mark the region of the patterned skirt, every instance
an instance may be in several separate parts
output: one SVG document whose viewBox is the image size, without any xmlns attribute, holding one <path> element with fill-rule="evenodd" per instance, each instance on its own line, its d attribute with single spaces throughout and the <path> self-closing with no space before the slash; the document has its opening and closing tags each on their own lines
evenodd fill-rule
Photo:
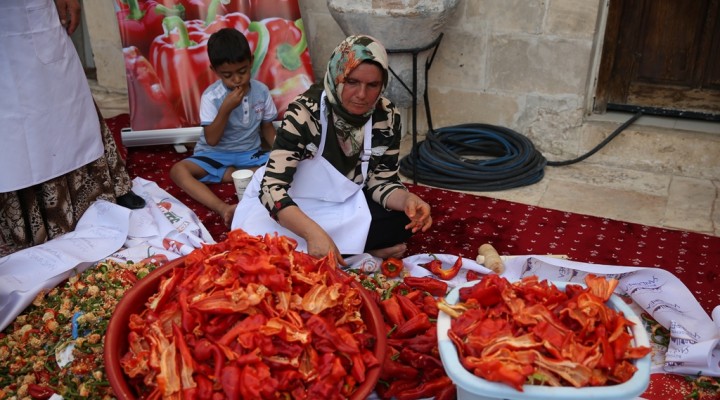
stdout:
<svg viewBox="0 0 720 400">
<path fill-rule="evenodd" d="M 93 202 L 100 199 L 115 202 L 117 197 L 128 193 L 131 189 L 132 183 L 125 167 L 124 160 L 120 157 L 112 134 L 98 110 L 105 155 L 94 161 L 64 175 L 30 187 L 11 192 L 0 193 L 0 257 L 33 245 L 40 244 L 68 232 L 72 231 L 83 214 Z"/>
</svg>

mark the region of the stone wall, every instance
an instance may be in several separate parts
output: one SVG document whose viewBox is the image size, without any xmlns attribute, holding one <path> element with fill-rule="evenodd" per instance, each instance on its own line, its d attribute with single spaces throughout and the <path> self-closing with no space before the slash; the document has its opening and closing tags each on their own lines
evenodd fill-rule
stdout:
<svg viewBox="0 0 720 400">
<path fill-rule="evenodd" d="M 505 126 L 526 135 L 548 159 L 559 160 L 571 159 L 590 150 L 618 127 L 618 121 L 598 122 L 590 112 L 599 59 L 607 0 L 461 0 L 444 30 L 444 36 L 428 76 L 428 91 L 434 128 L 466 123 L 484 123 Z M 636 124 L 629 128 L 588 161 L 605 165 L 703 178 L 717 178 L 720 174 L 720 163 L 713 161 L 720 157 L 720 135 L 679 130 L 676 126 L 651 126 Z M 118 31 L 110 1 L 84 1 L 98 76 L 98 85 L 114 90 L 125 90 L 125 79 Z M 316 76 L 321 77 L 332 50 L 346 36 L 328 10 L 327 0 L 299 0 Z M 424 106 L 420 103 L 418 121 L 420 134 L 427 131 Z M 412 5 L 413 0 L 393 0 L 391 4 Z M 372 4 L 383 8 L 388 2 L 372 0 Z"/>
</svg>

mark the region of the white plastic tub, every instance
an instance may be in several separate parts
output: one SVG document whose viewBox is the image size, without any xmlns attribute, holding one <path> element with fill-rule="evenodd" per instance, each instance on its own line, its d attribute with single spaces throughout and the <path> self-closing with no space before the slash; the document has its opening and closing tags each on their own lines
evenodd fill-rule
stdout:
<svg viewBox="0 0 720 400">
<path fill-rule="evenodd" d="M 488 381 L 477 376 L 466 370 L 460 362 L 457 350 L 447 334 L 451 323 L 451 317 L 440 311 L 437 322 L 438 343 L 440 355 L 446 372 L 456 385 L 459 400 L 495 400 L 499 399 L 514 400 L 583 400 L 587 399 L 604 400 L 626 400 L 635 398 L 644 392 L 649 384 L 650 372 L 650 354 L 635 361 L 635 365 L 638 369 L 630 380 L 618 385 L 576 388 L 572 387 L 555 387 L 528 385 L 523 386 L 523 393 L 505 384 Z M 608 302 L 609 306 L 617 310 L 622 311 L 626 318 L 635 324 L 632 329 L 634 339 L 633 346 L 650 346 L 648 335 L 640 319 L 622 299 L 614 294 Z M 457 303 L 460 288 L 475 285 L 477 281 L 464 284 L 453 289 L 446 297 L 446 301 L 451 304 Z M 553 282 L 559 289 L 564 290 L 567 282 Z"/>
</svg>

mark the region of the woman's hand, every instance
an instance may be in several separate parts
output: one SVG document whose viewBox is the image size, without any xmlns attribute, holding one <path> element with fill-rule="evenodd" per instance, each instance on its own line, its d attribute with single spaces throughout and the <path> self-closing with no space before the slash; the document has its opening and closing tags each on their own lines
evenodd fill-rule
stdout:
<svg viewBox="0 0 720 400">
<path fill-rule="evenodd" d="M 278 213 L 278 223 L 304 239 L 307 243 L 307 251 L 310 255 L 318 258 L 322 258 L 331 254 L 341 266 L 346 266 L 347 264 L 342 257 L 340 252 L 333 240 L 322 227 L 309 217 L 296 206 L 282 208 Z"/>
<path fill-rule="evenodd" d="M 305 238 L 307 243 L 307 250 L 309 254 L 315 257 L 320 258 L 327 256 L 330 254 L 334 257 L 339 264 L 345 266 L 346 264 L 333 240 L 322 228 L 313 232 Z"/>
<path fill-rule="evenodd" d="M 404 227 L 410 230 L 414 233 L 418 231 L 426 232 L 432 224 L 432 218 L 430 214 L 430 205 L 412 193 L 408 192 L 403 209 L 405 213 L 411 221 L 411 222 Z"/>
<path fill-rule="evenodd" d="M 425 232 L 432 224 L 432 219 L 430 213 L 431 209 L 430 205 L 414 194 L 406 190 L 397 189 L 393 191 L 389 196 L 385 206 L 389 209 L 398 211 L 402 211 L 410 218 L 410 223 L 404 227 L 414 233 L 420 231 Z"/>
</svg>

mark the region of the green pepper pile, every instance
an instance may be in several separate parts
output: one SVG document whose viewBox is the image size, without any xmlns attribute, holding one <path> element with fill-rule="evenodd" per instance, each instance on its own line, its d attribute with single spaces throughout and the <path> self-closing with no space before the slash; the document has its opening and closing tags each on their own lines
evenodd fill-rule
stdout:
<svg viewBox="0 0 720 400">
<path fill-rule="evenodd" d="M 9 326 L 0 335 L 0 399 L 19 398 L 47 399 L 55 392 L 66 399 L 85 398 L 105 399 L 114 397 L 104 372 L 103 349 L 104 337 L 112 312 L 125 291 L 157 266 L 150 264 L 122 264 L 111 261 L 105 261 L 69 279 L 63 284 L 47 292 L 40 293 L 29 307 Z"/>
</svg>

